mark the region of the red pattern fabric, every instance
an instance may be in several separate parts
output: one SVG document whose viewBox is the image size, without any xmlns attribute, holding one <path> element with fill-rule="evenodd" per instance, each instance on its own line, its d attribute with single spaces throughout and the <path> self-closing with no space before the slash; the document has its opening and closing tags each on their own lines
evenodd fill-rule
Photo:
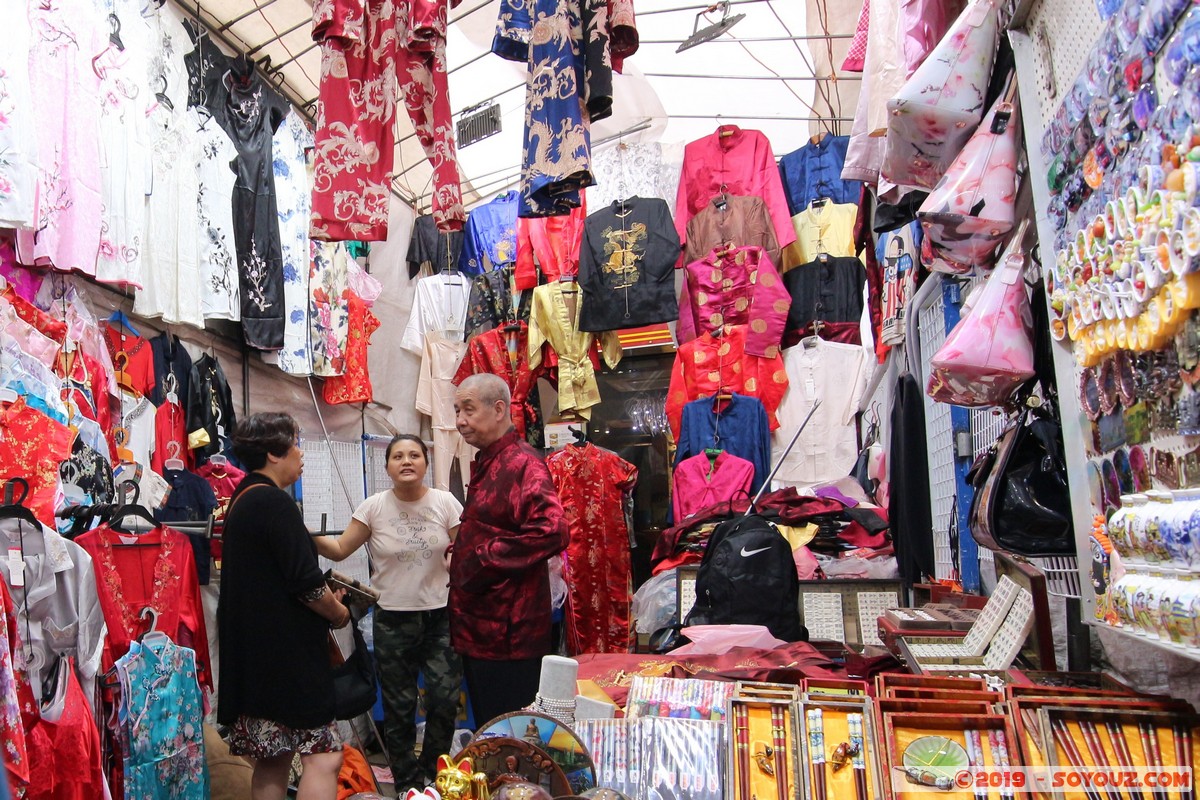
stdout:
<svg viewBox="0 0 1200 800">
<path fill-rule="evenodd" d="M 314 239 L 380 241 L 387 239 L 389 186 L 393 169 L 397 105 L 403 101 L 433 169 L 432 213 L 440 231 L 461 230 L 467 218 L 461 195 L 446 71 L 446 4 L 435 0 L 318 0 L 313 6 L 313 38 L 321 45 L 322 63 L 316 131 L 311 235 Z"/>
<path fill-rule="evenodd" d="M 55 529 L 55 499 L 59 478 L 58 468 L 62 461 L 70 457 L 75 434 L 70 428 L 27 406 L 23 396 L 0 412 L 0 484 L 11 478 L 23 478 L 29 483 L 29 493 L 25 502 L 40 522 Z"/>
<path fill-rule="evenodd" d="M 16 294 L 11 286 L 6 286 L 0 295 L 11 304 L 18 318 L 31 325 L 37 330 L 60 344 L 65 342 L 68 330 L 65 322 L 58 320 L 35 306 L 24 298 Z"/>
<path fill-rule="evenodd" d="M 0 580 L 0 763 L 16 781 L 27 782 L 29 775 L 29 764 L 24 723 L 20 711 L 20 701 L 18 695 L 18 676 L 13 663 L 21 643 L 12 599 L 4 582 Z"/>
<path fill-rule="evenodd" d="M 73 665 L 69 661 L 60 667 L 65 670 L 67 684 L 63 711 L 56 722 L 50 722 L 43 718 L 36 725 L 36 741 L 39 749 L 46 750 L 36 762 L 26 797 L 30 800 L 92 800 L 101 796 L 103 779 L 101 742 L 99 733 L 83 691 L 74 673 Z"/>
<path fill-rule="evenodd" d="M 681 297 L 677 337 L 680 343 L 691 341 L 702 331 L 719 329 L 722 325 L 747 325 L 746 348 L 751 355 L 771 357 L 778 355 L 792 299 L 778 272 L 762 248 L 756 246 L 738 247 L 730 253 L 721 256 L 715 248 L 704 258 L 687 265 Z"/>
<path fill-rule="evenodd" d="M 550 455 L 546 464 L 563 507 L 570 535 L 566 558 L 568 648 L 570 656 L 581 653 L 630 652 L 634 643 L 631 622 L 632 581 L 628 527 L 624 511 L 624 495 L 633 489 L 638 475 L 636 467 L 613 453 L 588 443 L 581 447 L 570 445 Z"/>
<path fill-rule="evenodd" d="M 118 383 L 142 396 L 150 394 L 155 384 L 155 376 L 152 349 L 148 341 L 143 338 L 122 332 L 120 329 L 105 325 L 104 330 L 105 339 L 116 373 Z"/>
<path fill-rule="evenodd" d="M 806 642 L 797 642 L 771 649 L 736 647 L 721 655 L 690 655 L 675 658 L 671 654 L 659 655 L 588 654 L 575 657 L 579 664 L 578 679 L 592 681 L 620 707 L 624 707 L 632 678 L 638 674 L 660 677 L 717 679 L 722 680 L 747 680 L 798 684 L 802 678 L 834 679 L 847 677 L 844 667 L 830 659 Z"/>
<path fill-rule="evenodd" d="M 530 394 L 536 387 L 538 378 L 546 374 L 546 358 L 537 368 L 530 368 L 528 356 L 528 325 L 522 321 L 517 323 L 519 329 L 510 334 L 499 328 L 488 331 L 472 339 L 452 382 L 456 386 L 472 374 L 489 373 L 500 376 L 508 384 L 512 396 L 511 411 L 513 424 L 522 438 L 526 436 L 529 427 L 535 424 L 540 417 L 539 411 L 528 402 Z M 507 340 L 509 336 L 515 337 L 516 355 L 516 364 L 515 368 L 510 360 Z"/>
<path fill-rule="evenodd" d="M 136 544 L 149 546 L 123 547 L 123 535 L 103 525 L 75 539 L 93 559 L 100 602 L 108 630 L 102 660 L 102 671 L 111 668 L 117 659 L 126 654 L 132 641 L 146 630 L 146 623 L 139 618 L 140 611 L 148 606 L 158 611 L 157 629 L 165 632 L 175 643 L 195 650 L 200 683 L 211 690 L 212 686 L 207 636 L 194 557 L 189 541 L 185 535 L 166 526 L 136 535 Z"/>
<path fill-rule="evenodd" d="M 229 464 L 219 466 L 210 461 L 196 472 L 207 481 L 213 490 L 219 505 L 214 513 L 215 520 L 223 520 L 227 510 L 229 502 L 235 490 L 245 476 L 243 471 Z"/>
<path fill-rule="evenodd" d="M 569 545 L 569 536 L 564 514 L 550 475 L 539 454 L 521 438 L 516 430 L 512 430 L 478 453 L 472 465 L 470 485 L 451 562 L 448 607 L 455 622 L 451 627 L 451 643 L 456 651 L 468 657 L 491 660 L 517 660 L 541 656 L 550 653 L 551 599 L 546 561 Z"/>
<path fill-rule="evenodd" d="M 368 368 L 368 352 L 371 336 L 381 325 L 380 321 L 370 310 L 366 302 L 353 291 L 346 292 L 349 318 L 348 324 L 349 334 L 346 350 L 344 371 L 342 375 L 328 377 L 323 386 L 323 399 L 330 404 L 365 403 L 373 400 L 373 391 Z"/>
<path fill-rule="evenodd" d="M 735 393 L 760 399 L 766 411 L 771 431 L 779 427 L 775 414 L 789 383 L 781 356 L 777 352 L 772 359 L 746 353 L 747 325 L 726 325 L 718 331 L 721 336 L 706 332 L 694 340 L 680 345 L 672 369 L 666 405 L 666 412 L 674 439 L 679 441 L 682 409 L 688 402 L 718 393 Z"/>
<path fill-rule="evenodd" d="M 877 259 L 874 239 L 870 221 L 873 217 L 873 196 L 864 185 L 860 202 L 860 212 L 856 220 L 854 230 L 854 248 L 862 253 L 868 291 L 867 305 L 870 318 L 875 352 L 878 363 L 883 363 L 892 346 L 882 342 L 883 312 L 882 308 L 883 280 L 883 270 Z"/>
<path fill-rule="evenodd" d="M 518 219 L 517 252 L 514 272 L 515 288 L 524 291 L 538 286 L 538 270 L 548 280 L 556 280 L 564 275 L 573 276 L 578 274 L 581 242 L 587 215 L 585 202 L 568 214 L 560 216 Z"/>
</svg>

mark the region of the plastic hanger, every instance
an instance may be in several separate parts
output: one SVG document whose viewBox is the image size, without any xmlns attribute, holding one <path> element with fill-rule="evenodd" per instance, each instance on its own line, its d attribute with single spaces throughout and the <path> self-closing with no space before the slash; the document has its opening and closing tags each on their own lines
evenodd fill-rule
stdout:
<svg viewBox="0 0 1200 800">
<path fill-rule="evenodd" d="M 140 333 L 132 324 L 125 312 L 118 308 L 108 317 L 107 322 L 110 326 L 125 328 L 132 336 L 140 337 Z"/>
<path fill-rule="evenodd" d="M 138 637 L 138 641 L 144 644 L 166 643 L 171 641 L 169 636 L 165 632 L 157 630 L 157 624 L 159 617 L 157 610 L 150 606 L 144 606 L 139 613 L 139 619 L 150 619 L 150 623 L 148 628 L 143 634 Z"/>
<path fill-rule="evenodd" d="M 178 457 L 182 446 L 178 441 L 169 441 L 167 445 L 168 458 L 164 462 L 164 469 L 181 471 L 186 469 L 186 463 Z"/>
<path fill-rule="evenodd" d="M 155 94 L 156 100 L 170 111 L 174 110 L 173 103 L 166 93 L 168 86 L 167 77 L 161 74 L 158 77 L 159 83 L 159 87 Z"/>
<path fill-rule="evenodd" d="M 24 521 L 34 526 L 39 524 L 33 513 L 24 503 L 29 493 L 29 483 L 24 478 L 14 477 L 6 481 L 4 485 L 4 504 L 0 506 L 0 519 L 16 519 Z M 17 486 L 23 489 L 19 497 L 14 498 L 14 490 Z"/>
<path fill-rule="evenodd" d="M 150 511 L 142 506 L 136 504 L 140 494 L 140 488 L 134 480 L 126 480 L 121 485 L 118 497 L 119 505 L 114 509 L 109 521 L 109 527 L 118 532 L 135 534 L 140 531 L 124 528 L 124 518 L 131 516 L 137 517 L 149 522 L 153 530 L 162 526 L 154 519 Z M 125 499 L 128 492 L 132 492 L 132 499 Z"/>
</svg>

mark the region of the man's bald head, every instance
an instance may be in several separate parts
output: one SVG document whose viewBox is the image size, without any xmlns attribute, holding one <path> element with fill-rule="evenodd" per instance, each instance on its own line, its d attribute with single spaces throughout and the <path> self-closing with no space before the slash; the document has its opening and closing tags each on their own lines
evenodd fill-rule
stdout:
<svg viewBox="0 0 1200 800">
<path fill-rule="evenodd" d="M 481 373 L 467 377 L 459 386 L 455 395 L 456 428 L 468 444 L 478 448 L 484 448 L 501 438 L 512 427 L 511 416 L 511 392 L 506 382 L 495 374 Z"/>
</svg>

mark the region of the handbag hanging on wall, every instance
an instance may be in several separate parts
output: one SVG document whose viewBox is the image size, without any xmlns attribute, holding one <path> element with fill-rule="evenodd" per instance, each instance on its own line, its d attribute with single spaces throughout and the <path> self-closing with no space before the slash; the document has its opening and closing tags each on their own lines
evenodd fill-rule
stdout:
<svg viewBox="0 0 1200 800">
<path fill-rule="evenodd" d="M 1060 422 L 1043 406 L 1032 407 L 1026 402 L 1010 426 L 1000 435 L 995 444 L 976 461 L 967 477 L 975 490 L 969 516 L 971 534 L 981 547 L 1035 557 L 1076 554 Z"/>
<path fill-rule="evenodd" d="M 965 275 L 977 267 L 990 268 L 996 263 L 997 251 L 1012 231 L 1015 220 L 1015 201 L 1018 189 L 1017 169 L 1020 125 L 1017 117 L 1015 80 L 1010 78 L 1008 91 L 996 101 L 981 125 L 921 206 L 918 215 L 925 233 L 924 243 L 930 252 L 921 260 L 931 270 Z"/>
<path fill-rule="evenodd" d="M 1003 406 L 1009 403 L 1015 392 L 1035 374 L 1031 311 L 1024 280 L 1026 257 L 1021 246 L 1027 223 L 1023 223 L 1008 253 L 971 300 L 971 309 L 959 322 L 933 357 L 926 392 L 935 401 L 969 407 Z"/>
<path fill-rule="evenodd" d="M 888 101 L 888 127 L 882 177 L 892 183 L 929 189 L 934 187 L 974 132 L 981 120 L 999 35 L 998 0 L 971 0 L 958 19 L 896 95 Z"/>
</svg>

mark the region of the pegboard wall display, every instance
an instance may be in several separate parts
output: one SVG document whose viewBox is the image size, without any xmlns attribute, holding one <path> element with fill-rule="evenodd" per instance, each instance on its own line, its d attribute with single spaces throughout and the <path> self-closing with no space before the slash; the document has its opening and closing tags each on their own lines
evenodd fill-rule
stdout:
<svg viewBox="0 0 1200 800">
<path fill-rule="evenodd" d="M 1193 134 L 1193 121 L 1200 123 L 1200 75 L 1195 58 L 1200 41 L 1200 7 L 1185 0 L 1043 0 L 1031 3 L 1011 38 L 1016 56 L 1043 259 L 1062 408 L 1065 445 L 1075 513 L 1085 619 L 1200 659 L 1200 460 L 1200 296 L 1200 138 Z"/>
<path fill-rule="evenodd" d="M 304 453 L 304 472 L 300 484 L 305 524 L 313 531 L 321 530 L 323 514 L 326 531 L 342 531 L 348 525 L 354 510 L 365 499 L 363 442 L 332 440 L 328 443 L 321 439 L 301 439 L 301 448 Z"/>
<path fill-rule="evenodd" d="M 955 472 L 954 441 L 950 405 L 934 402 L 926 393 L 925 398 L 926 432 L 932 511 L 936 577 L 941 580 L 951 578 L 954 571 L 954 563 L 949 534 L 957 489 Z M 926 362 L 935 354 L 945 341 L 946 336 L 943 295 L 940 291 L 931 293 L 929 301 L 918 309 L 921 354 Z M 924 369 L 927 375 L 930 366 L 926 363 Z"/>
</svg>

